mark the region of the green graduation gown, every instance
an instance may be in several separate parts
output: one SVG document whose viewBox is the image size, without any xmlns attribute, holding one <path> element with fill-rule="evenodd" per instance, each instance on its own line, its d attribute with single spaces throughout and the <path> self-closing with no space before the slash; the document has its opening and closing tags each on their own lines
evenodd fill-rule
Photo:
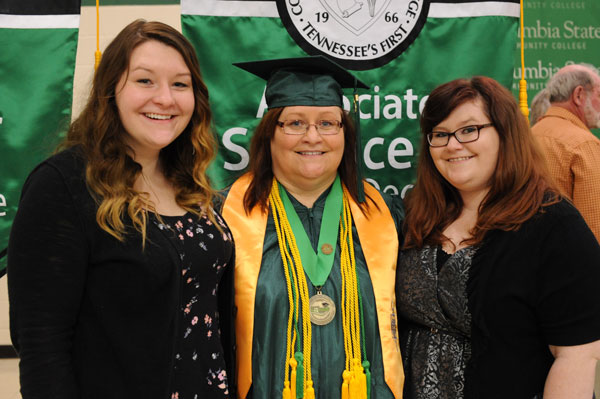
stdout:
<svg viewBox="0 0 600 399">
<path fill-rule="evenodd" d="M 289 308 L 288 297 L 279 246 L 272 216 L 269 212 L 266 223 L 259 274 L 254 294 L 253 328 L 251 350 L 251 398 L 281 398 L 283 387 L 285 367 L 286 334 Z M 340 246 L 337 242 L 333 267 L 329 276 L 322 288 L 322 293 L 328 296 L 335 302 L 336 312 L 334 319 L 325 326 L 312 325 L 312 339 L 311 368 L 316 399 L 339 399 L 341 395 L 342 375 L 345 365 L 344 339 L 341 312 Z M 357 271 L 363 303 L 364 325 L 367 358 L 371 365 L 371 399 L 396 398 L 384 377 L 384 365 L 374 290 L 356 226 L 353 218 L 353 236 Z M 290 196 L 293 205 L 315 250 L 318 242 L 327 190 L 315 203 L 311 209 L 307 208 Z M 398 232 L 404 215 L 400 199 L 382 195 L 394 223 L 394 232 Z M 223 213 L 233 232 L 237 248 L 241 241 L 252 239 L 252 233 L 244 228 L 236 236 L 235 218 L 228 217 L 228 197 Z M 395 306 L 389 310 L 396 348 L 391 349 L 399 351 L 395 323 Z M 236 263 L 236 275 L 244 273 L 244 259 Z M 395 365 L 400 370 L 388 370 L 403 380 L 401 365 Z M 315 289 L 307 277 L 309 296 L 315 295 Z M 239 394 L 241 398 L 246 398 L 245 387 L 241 384 Z M 338 224 L 340 219 L 326 222 Z M 244 315 L 236 321 L 244 323 Z M 393 279 L 389 283 L 393 289 Z M 389 248 L 381 248 L 383 252 Z M 245 279 L 235 279 L 241 282 Z"/>
</svg>

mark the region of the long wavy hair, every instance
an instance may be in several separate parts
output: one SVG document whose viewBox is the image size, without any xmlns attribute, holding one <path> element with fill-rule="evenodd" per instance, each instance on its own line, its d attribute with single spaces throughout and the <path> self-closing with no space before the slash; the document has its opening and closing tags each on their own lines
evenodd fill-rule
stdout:
<svg viewBox="0 0 600 399">
<path fill-rule="evenodd" d="M 66 139 L 58 148 L 63 149 L 77 146 L 82 152 L 86 161 L 86 180 L 89 191 L 98 203 L 96 219 L 101 228 L 123 242 L 126 231 L 124 220 L 125 212 L 129 216 L 135 229 L 142 234 L 143 243 L 146 238 L 147 210 L 155 211 L 147 193 L 137 191 L 132 187 L 142 171 L 141 165 L 135 162 L 127 153 L 133 150 L 126 145 L 125 138 L 127 134 L 120 118 L 115 98 L 118 83 L 123 74 L 127 74 L 132 53 L 139 45 L 152 40 L 157 41 L 173 48 L 180 53 L 191 74 L 195 105 L 192 117 L 184 131 L 168 146 L 161 150 L 159 160 L 164 173 L 175 189 L 177 205 L 198 215 L 205 214 L 214 221 L 211 204 L 215 193 L 206 174 L 207 169 L 216 152 L 216 141 L 212 128 L 212 116 L 209 106 L 208 91 L 202 79 L 194 48 L 184 36 L 168 25 L 158 22 L 149 22 L 139 19 L 124 28 L 106 48 L 94 77 L 91 92 L 85 108 L 69 128 Z"/>
<path fill-rule="evenodd" d="M 420 120 L 421 138 L 416 185 L 406 197 L 405 248 L 420 247 L 426 244 L 441 244 L 448 239 L 442 233 L 444 229 L 460 216 L 464 205 L 458 190 L 447 181 L 436 168 L 431 156 L 426 136 L 436 126 L 444 120 L 459 106 L 466 102 L 480 100 L 484 106 L 484 111 L 498 132 L 500 141 L 497 165 L 491 180 L 491 188 L 479 206 L 477 222 L 470 232 L 471 238 L 465 241 L 469 246 L 481 243 L 487 231 L 496 229 L 508 231 L 516 230 L 526 221 L 535 215 L 542 207 L 558 201 L 559 193 L 549 175 L 544 159 L 531 134 L 528 122 L 521 112 L 512 94 L 495 80 L 487 77 L 478 76 L 470 79 L 458 79 L 439 86 L 431 93 L 426 103 Z"/>
<path fill-rule="evenodd" d="M 250 160 L 248 170 L 254 176 L 244 196 L 244 208 L 248 214 L 256 206 L 260 206 L 263 211 L 268 211 L 268 199 L 271 189 L 273 177 L 271 152 L 270 145 L 274 136 L 279 118 L 284 108 L 280 107 L 267 111 L 254 132 L 250 146 Z M 363 213 L 368 210 L 370 198 L 366 201 L 359 204 L 358 200 L 357 163 L 356 144 L 357 134 L 351 117 L 342 109 L 342 120 L 344 135 L 344 150 L 338 170 L 341 182 L 346 186 L 349 194 L 356 203 L 358 203 Z"/>
</svg>

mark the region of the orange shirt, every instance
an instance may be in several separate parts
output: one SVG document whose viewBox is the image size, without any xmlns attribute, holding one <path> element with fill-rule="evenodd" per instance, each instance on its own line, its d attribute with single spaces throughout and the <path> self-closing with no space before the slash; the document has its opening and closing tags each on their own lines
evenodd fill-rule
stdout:
<svg viewBox="0 0 600 399">
<path fill-rule="evenodd" d="M 549 108 L 545 115 L 533 126 L 532 131 L 541 146 L 546 157 L 550 173 L 564 193 L 569 196 L 575 205 L 600 243 L 600 140 L 596 138 L 579 118 L 564 108 L 554 106 Z"/>
</svg>

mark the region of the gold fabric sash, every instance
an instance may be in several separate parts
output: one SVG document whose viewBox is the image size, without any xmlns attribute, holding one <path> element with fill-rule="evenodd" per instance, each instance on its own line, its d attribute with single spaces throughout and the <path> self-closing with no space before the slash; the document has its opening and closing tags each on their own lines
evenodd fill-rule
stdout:
<svg viewBox="0 0 600 399">
<path fill-rule="evenodd" d="M 238 398 L 246 398 L 252 381 L 252 348 L 254 324 L 254 311 L 256 290 L 260 268 L 262 262 L 263 246 L 268 214 L 261 211 L 260 207 L 254 207 L 248 216 L 243 205 L 243 199 L 252 178 L 251 174 L 245 174 L 233 184 L 225 201 L 222 215 L 225 219 L 233 235 L 236 248 L 235 258 L 235 303 L 237 308 L 236 323 L 236 335 L 237 349 L 236 353 Z"/>
<path fill-rule="evenodd" d="M 379 208 L 371 207 L 367 218 L 360 210 L 359 206 L 351 200 L 351 210 L 372 282 L 375 297 L 382 350 L 385 381 L 396 398 L 401 399 L 404 379 L 398 339 L 394 286 L 396 265 L 398 250 L 398 236 L 392 216 L 385 202 L 377 190 L 369 184 L 365 184 L 365 194 L 372 199 Z M 245 174 L 234 183 L 229 192 L 222 213 L 234 237 L 236 249 L 235 274 L 235 302 L 238 310 L 236 318 L 238 398 L 243 399 L 247 397 L 252 381 L 252 348 L 254 324 L 254 311 L 256 290 L 260 268 L 262 262 L 263 246 L 268 215 L 257 206 L 247 215 L 244 209 L 243 199 L 252 178 L 251 174 Z"/>
<path fill-rule="evenodd" d="M 365 197 L 373 200 L 378 207 L 371 206 L 366 216 L 361 211 L 358 204 L 353 201 L 349 202 L 353 220 L 356 226 L 361 246 L 367 265 L 373 288 L 376 304 L 383 360 L 385 381 L 396 399 L 402 398 L 404 375 L 399 345 L 395 296 L 396 266 L 399 246 L 398 235 L 391 213 L 383 198 L 377 190 L 369 184 L 365 183 Z"/>
</svg>

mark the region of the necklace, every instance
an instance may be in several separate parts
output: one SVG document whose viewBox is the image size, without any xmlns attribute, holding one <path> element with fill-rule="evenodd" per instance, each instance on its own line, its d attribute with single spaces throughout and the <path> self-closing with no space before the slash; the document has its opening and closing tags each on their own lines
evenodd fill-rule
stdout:
<svg viewBox="0 0 600 399">
<path fill-rule="evenodd" d="M 325 325 L 332 321 L 336 312 L 335 303 L 330 297 L 322 293 L 321 288 L 325 283 L 331 271 L 335 256 L 334 249 L 337 243 L 337 237 L 339 229 L 339 224 L 323 222 L 321 224 L 317 249 L 317 254 L 313 249 L 311 243 L 301 222 L 285 190 L 280 185 L 279 192 L 289 224 L 296 241 L 302 262 L 303 269 L 316 290 L 316 294 L 309 298 L 310 319 L 313 324 Z M 342 209 L 342 200 L 343 194 L 339 176 L 337 176 L 327 197 L 325 204 L 322 220 L 327 221 L 339 219 Z"/>
<path fill-rule="evenodd" d="M 288 295 L 289 311 L 287 328 L 286 355 L 284 379 L 283 399 L 315 399 L 311 368 L 311 348 L 312 332 L 310 304 L 305 273 L 312 280 L 325 282 L 331 269 L 330 265 L 323 279 L 324 270 L 307 272 L 309 268 L 303 267 L 303 261 L 312 257 L 300 254 L 297 238 L 289 220 L 295 213 L 294 209 L 288 214 L 281 195 L 282 191 L 274 178 L 269 200 L 281 254 Z M 340 270 L 342 279 L 341 296 L 341 313 L 346 360 L 342 376 L 343 380 L 341 394 L 342 399 L 355 398 L 365 399 L 370 398 L 370 365 L 366 358 L 364 326 L 359 280 L 356 271 L 352 233 L 352 220 L 346 188 L 342 192 L 342 212 L 333 215 L 334 220 L 339 216 L 339 227 L 340 259 Z M 320 301 L 322 293 L 317 292 L 313 301 Z M 333 252 L 333 245 L 331 251 L 320 245 L 321 252 Z M 324 217 L 321 226 L 330 221 Z M 330 304 L 321 304 L 321 307 L 330 307 L 334 302 Z M 310 252 L 319 259 L 310 246 Z M 317 315 L 319 306 L 315 306 Z M 327 310 L 322 313 L 331 312 Z"/>
<path fill-rule="evenodd" d="M 142 171 L 141 174 L 142 179 L 145 184 L 149 190 L 150 192 L 154 197 L 158 204 L 159 202 L 160 204 L 160 200 L 153 186 L 150 182 L 150 180 Z"/>
</svg>

